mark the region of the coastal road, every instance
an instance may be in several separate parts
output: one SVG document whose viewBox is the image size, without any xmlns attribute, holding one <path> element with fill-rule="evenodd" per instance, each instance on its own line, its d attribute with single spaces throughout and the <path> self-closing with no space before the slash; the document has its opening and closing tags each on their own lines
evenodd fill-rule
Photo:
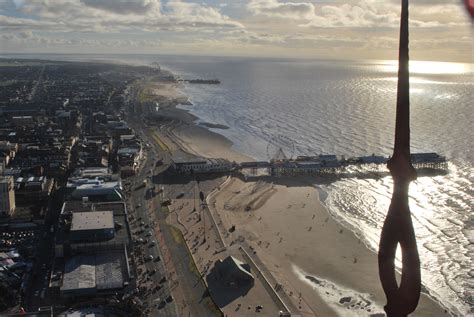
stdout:
<svg viewBox="0 0 474 317">
<path fill-rule="evenodd" d="M 169 214 L 166 208 L 161 208 L 161 200 L 157 194 L 153 199 L 152 205 L 156 215 L 149 215 L 152 219 L 156 219 L 158 236 L 157 243 L 166 247 L 166 252 L 161 262 L 165 262 L 167 267 L 172 267 L 173 271 L 172 278 L 173 292 L 179 292 L 176 297 L 177 305 L 179 305 L 181 315 L 185 316 L 221 316 L 220 312 L 210 297 L 205 284 L 195 266 L 191 255 L 184 241 L 180 232 L 175 228 L 166 223 L 166 219 Z M 155 186 L 157 192 L 163 185 L 162 174 L 169 166 L 171 162 L 171 154 L 167 150 L 162 148 L 163 144 L 160 140 L 156 138 L 156 130 L 152 131 L 143 126 L 143 121 L 134 119 L 132 114 L 129 118 L 129 123 L 144 142 L 150 144 L 149 157 L 153 162 L 160 158 L 163 164 L 154 168 L 152 172 L 152 183 L 148 187 Z M 140 183 L 140 177 L 135 177 L 135 184 Z M 142 171 L 150 171 L 146 164 Z"/>
<path fill-rule="evenodd" d="M 144 276 L 138 284 L 145 287 L 144 293 L 147 295 L 145 299 L 150 310 L 149 315 L 170 316 L 178 316 L 178 310 L 172 296 L 172 291 L 167 276 L 169 275 L 165 268 L 162 260 L 163 256 L 157 244 L 153 244 L 152 241 L 157 241 L 153 229 L 154 225 L 149 215 L 154 211 L 150 210 L 149 197 L 149 193 L 151 189 L 149 185 L 142 186 L 145 180 L 149 181 L 151 178 L 154 164 L 157 153 L 152 150 L 148 154 L 144 159 L 138 174 L 133 179 L 131 183 L 129 202 L 131 205 L 131 210 L 135 210 L 135 215 L 134 230 L 142 232 L 138 235 L 134 234 L 136 239 L 146 239 L 147 243 L 136 243 L 140 249 L 140 259 L 144 264 Z M 149 260 L 149 255 L 154 258 Z"/>
</svg>

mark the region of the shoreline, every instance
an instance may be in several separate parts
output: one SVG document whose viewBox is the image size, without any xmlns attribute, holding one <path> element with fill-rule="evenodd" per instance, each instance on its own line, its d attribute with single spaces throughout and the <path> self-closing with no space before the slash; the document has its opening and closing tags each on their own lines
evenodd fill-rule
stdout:
<svg viewBox="0 0 474 317">
<path fill-rule="evenodd" d="M 159 116 L 166 118 L 167 123 L 159 122 L 160 129 L 170 141 L 183 151 L 198 156 L 212 158 L 218 157 L 238 161 L 249 158 L 240 154 L 232 149 L 232 142 L 223 136 L 197 123 L 198 117 L 192 114 L 188 110 L 177 108 L 175 104 L 165 108 L 161 108 L 157 111 Z M 337 303 L 328 303 L 328 299 L 324 300 L 324 296 L 317 296 L 315 286 L 310 284 L 316 280 L 318 285 L 322 285 L 321 280 L 325 280 L 325 289 L 330 288 L 338 290 L 357 289 L 360 284 L 346 274 L 341 278 L 341 272 L 335 274 L 327 267 L 321 267 L 315 272 L 311 270 L 312 266 L 306 263 L 300 266 L 287 264 L 273 266 L 271 270 L 281 280 L 287 281 L 292 280 L 294 285 L 287 288 L 295 291 L 287 291 L 286 294 L 291 297 L 297 293 L 296 289 L 303 289 L 299 299 L 292 298 L 292 304 L 307 306 L 309 310 L 302 315 L 311 316 L 322 313 L 331 315 L 336 314 Z M 374 307 L 382 307 L 384 303 L 384 298 L 378 278 L 378 271 L 376 265 L 376 254 L 364 244 L 360 247 L 353 244 L 358 240 L 357 244 L 360 245 L 360 239 L 357 238 L 356 234 L 333 217 L 323 202 L 319 199 L 322 189 L 318 187 L 313 180 L 311 186 L 306 182 L 291 180 L 298 186 L 316 193 L 316 198 L 314 202 L 318 207 L 321 217 L 326 216 L 326 223 L 330 221 L 333 229 L 341 235 L 346 230 L 351 233 L 344 236 L 350 236 L 345 242 L 349 241 L 353 248 L 357 248 L 358 252 L 362 254 L 364 260 L 370 259 L 369 263 L 365 263 L 364 266 L 369 266 L 370 270 L 365 269 L 365 274 L 371 273 L 372 283 L 369 288 L 373 288 L 379 305 Z M 446 316 L 441 305 L 423 292 L 417 311 L 412 315 L 419 316 Z M 268 254 L 258 245 L 251 242 L 252 250 L 259 250 L 258 255 L 262 254 L 266 266 L 281 262 L 283 259 L 275 256 L 279 250 L 274 249 Z M 229 195 L 227 184 L 215 193 L 215 197 Z M 267 201 L 263 201 L 254 211 L 261 209 L 265 211 Z M 326 233 L 327 240 L 337 239 L 338 235 Z M 336 299 L 346 304 L 348 295 Z M 277 195 L 285 192 L 283 188 L 276 189 Z M 231 222 L 239 218 L 232 218 L 226 222 L 229 228 Z M 306 242 L 300 241 L 293 247 L 297 248 Z M 301 279 L 294 279 L 302 275 L 306 275 L 306 281 Z M 358 294 L 363 294 L 364 289 L 351 296 L 356 298 Z M 361 266 L 361 259 L 351 260 Z M 220 212 L 212 209 L 211 214 L 215 213 L 220 216 Z M 340 264 L 341 260 L 337 259 L 332 265 Z M 349 287 L 347 287 L 347 280 L 352 280 Z M 244 224 L 252 227 L 252 221 Z M 269 223 L 267 227 L 275 226 L 275 223 Z M 356 303 L 348 302 L 355 306 L 362 307 Z M 371 302 L 370 296 L 363 300 Z M 342 244 L 338 249 L 344 249 Z M 253 182 L 246 182 L 243 184 L 250 184 Z M 377 312 L 384 312 L 378 308 Z M 298 254 L 292 256 L 298 258 Z M 347 305 L 341 305 L 346 309 Z M 233 190 L 230 194 L 237 192 Z M 216 188 L 222 185 L 218 184 Z M 258 231 L 259 227 L 254 229 Z M 203 257 L 199 255 L 198 259 Z M 265 238 L 269 238 L 268 234 Z"/>
</svg>

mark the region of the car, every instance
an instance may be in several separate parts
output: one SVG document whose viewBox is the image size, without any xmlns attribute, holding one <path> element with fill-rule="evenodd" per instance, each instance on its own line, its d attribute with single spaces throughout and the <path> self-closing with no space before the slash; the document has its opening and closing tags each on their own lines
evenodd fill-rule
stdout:
<svg viewBox="0 0 474 317">
<path fill-rule="evenodd" d="M 146 258 L 147 261 L 153 261 L 154 258 L 153 255 L 148 255 Z"/>
<path fill-rule="evenodd" d="M 137 204 L 136 207 L 136 208 L 140 208 L 142 205 L 141 204 Z"/>
<path fill-rule="evenodd" d="M 156 246 L 156 241 L 152 240 L 151 242 L 150 240 L 150 247 L 152 247 Z"/>
<path fill-rule="evenodd" d="M 166 303 L 164 300 L 160 302 L 157 307 L 160 309 L 163 308 L 166 304 Z"/>
<path fill-rule="evenodd" d="M 150 236 L 148 237 L 152 236 L 152 232 L 150 231 L 149 230 L 146 234 L 146 236 Z"/>
<path fill-rule="evenodd" d="M 145 226 L 145 224 L 142 220 L 140 223 L 140 226 Z"/>
</svg>

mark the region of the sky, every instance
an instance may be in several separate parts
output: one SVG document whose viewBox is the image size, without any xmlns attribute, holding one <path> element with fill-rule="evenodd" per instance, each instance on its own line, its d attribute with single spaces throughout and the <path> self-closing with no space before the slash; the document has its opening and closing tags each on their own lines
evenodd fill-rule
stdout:
<svg viewBox="0 0 474 317">
<path fill-rule="evenodd" d="M 175 0 L 0 0 L 0 53 L 85 53 L 206 55 L 350 59 L 397 59 L 400 6 L 400 0 Z M 473 45 L 474 26 L 464 8 L 462 0 L 411 0 L 410 5 L 410 54 L 412 59 L 460 62 L 474 62 Z"/>
</svg>

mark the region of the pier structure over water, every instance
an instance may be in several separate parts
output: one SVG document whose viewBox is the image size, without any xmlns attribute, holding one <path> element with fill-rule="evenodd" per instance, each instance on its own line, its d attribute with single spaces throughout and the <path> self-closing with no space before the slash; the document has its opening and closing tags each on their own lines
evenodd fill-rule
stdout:
<svg viewBox="0 0 474 317">
<path fill-rule="evenodd" d="M 316 156 L 299 156 L 294 159 L 283 159 L 267 161 L 257 161 L 234 163 L 220 159 L 177 159 L 173 161 L 173 167 L 175 171 L 182 174 L 199 173 L 211 173 L 239 171 L 248 176 L 275 176 L 324 175 L 332 174 L 337 175 L 350 174 L 351 170 L 358 167 L 362 168 L 367 172 L 386 172 L 386 164 L 390 157 L 379 156 L 373 155 L 347 158 L 334 155 L 318 155 Z M 416 170 L 424 170 L 436 172 L 447 172 L 448 168 L 448 162 L 446 158 L 436 153 L 417 153 L 411 155 L 411 159 Z"/>
</svg>

